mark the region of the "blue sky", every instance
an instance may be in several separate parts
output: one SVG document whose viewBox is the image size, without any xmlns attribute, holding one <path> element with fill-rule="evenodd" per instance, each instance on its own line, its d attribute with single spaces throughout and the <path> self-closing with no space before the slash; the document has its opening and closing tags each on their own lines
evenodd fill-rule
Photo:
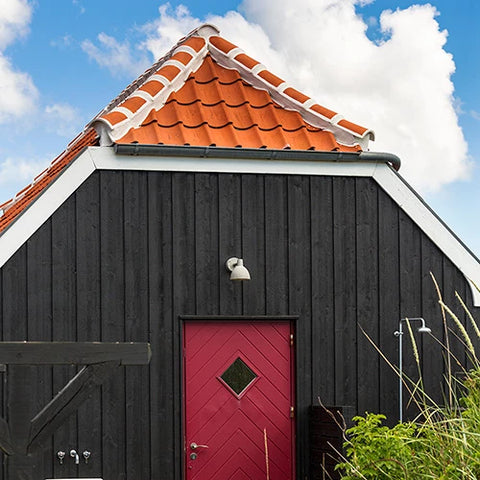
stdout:
<svg viewBox="0 0 480 480">
<path fill-rule="evenodd" d="M 401 172 L 433 208 L 475 253 L 480 257 L 480 238 L 476 217 L 480 209 L 480 31 L 480 2 L 476 0 L 443 0 L 424 2 L 377 0 L 316 0 L 170 1 L 169 6 L 162 1 L 90 0 L 4 0 L 0 14 L 0 85 L 7 85 L 0 100 L 0 203 L 7 200 L 31 181 L 102 108 L 145 68 L 193 27 L 206 20 L 218 24 L 222 34 L 298 88 L 328 107 L 338 111 L 350 120 L 374 129 L 378 139 L 370 145 L 371 150 L 385 150 L 398 154 L 402 160 Z"/>
</svg>

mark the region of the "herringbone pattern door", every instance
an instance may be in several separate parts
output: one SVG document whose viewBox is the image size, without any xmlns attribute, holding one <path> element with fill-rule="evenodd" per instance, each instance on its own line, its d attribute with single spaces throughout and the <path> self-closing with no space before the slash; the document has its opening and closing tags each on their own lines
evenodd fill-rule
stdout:
<svg viewBox="0 0 480 480">
<path fill-rule="evenodd" d="M 294 424 L 292 416 L 293 398 L 293 379 L 291 335 L 291 326 L 289 322 L 236 322 L 185 321 L 184 340 L 186 480 L 267 480 L 267 462 L 270 480 L 292 480 L 294 476 Z"/>
</svg>

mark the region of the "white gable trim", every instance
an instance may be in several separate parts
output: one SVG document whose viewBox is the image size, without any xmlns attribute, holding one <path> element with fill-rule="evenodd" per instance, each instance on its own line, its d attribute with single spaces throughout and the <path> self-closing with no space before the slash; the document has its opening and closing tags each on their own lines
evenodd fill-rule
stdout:
<svg viewBox="0 0 480 480">
<path fill-rule="evenodd" d="M 0 268 L 4 265 L 14 254 L 64 202 L 81 184 L 87 178 L 96 170 L 88 148 L 73 162 L 69 165 L 55 181 L 34 201 L 30 207 L 26 209 L 14 223 L 7 228 L 0 237 Z"/>
<path fill-rule="evenodd" d="M 353 163 L 295 160 L 241 159 L 223 158 L 201 158 L 162 156 L 142 156 L 118 155 L 114 153 L 113 147 L 88 147 L 33 203 L 0 237 L 0 268 L 4 265 L 13 255 L 33 234 L 95 170 L 183 171 L 188 172 L 253 173 L 364 177 L 373 178 L 438 247 L 459 269 L 470 283 L 475 307 L 480 305 L 480 295 L 471 281 L 480 282 L 480 262 L 461 242 L 394 170 L 384 163 Z"/>
</svg>

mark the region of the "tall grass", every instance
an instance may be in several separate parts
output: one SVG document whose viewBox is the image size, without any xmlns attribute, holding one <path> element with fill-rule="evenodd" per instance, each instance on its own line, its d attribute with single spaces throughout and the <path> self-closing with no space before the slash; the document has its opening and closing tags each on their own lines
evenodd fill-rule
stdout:
<svg viewBox="0 0 480 480">
<path fill-rule="evenodd" d="M 423 387 L 420 359 L 409 324 L 409 330 L 420 380 L 414 381 L 403 376 L 405 386 L 419 413 L 415 420 L 397 424 L 391 428 L 382 424 L 386 416 L 369 413 L 354 418 L 355 426 L 345 431 L 345 459 L 338 467 L 343 480 L 363 479 L 388 480 L 404 479 L 425 480 L 429 479 L 448 480 L 480 480 L 480 363 L 474 344 L 480 340 L 480 330 L 475 320 L 457 292 L 456 296 L 472 327 L 472 339 L 456 314 L 444 302 L 434 278 L 444 323 L 445 341 L 436 340 L 442 345 L 446 361 L 445 385 L 446 389 L 444 404 L 435 403 Z M 463 345 L 468 357 L 468 367 L 456 357 L 450 346 L 449 335 L 457 337 Z M 452 374 L 452 365 L 461 370 L 460 376 Z M 398 368 L 389 362 L 392 367 L 398 372 Z"/>
</svg>

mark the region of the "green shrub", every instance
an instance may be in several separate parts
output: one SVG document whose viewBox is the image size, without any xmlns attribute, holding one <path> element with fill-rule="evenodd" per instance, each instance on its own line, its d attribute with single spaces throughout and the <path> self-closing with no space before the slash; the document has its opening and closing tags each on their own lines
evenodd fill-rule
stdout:
<svg viewBox="0 0 480 480">
<path fill-rule="evenodd" d="M 365 417 L 359 416 L 353 418 L 357 424 L 346 432 L 349 438 L 345 445 L 345 450 L 349 461 L 338 465 L 345 470 L 345 474 L 342 478 L 346 480 L 362 478 L 369 479 L 386 479 L 406 478 L 406 473 L 416 454 L 416 436 L 417 428 L 414 423 L 401 423 L 392 428 L 381 425 L 386 416 L 379 414 L 367 413 Z"/>
</svg>

